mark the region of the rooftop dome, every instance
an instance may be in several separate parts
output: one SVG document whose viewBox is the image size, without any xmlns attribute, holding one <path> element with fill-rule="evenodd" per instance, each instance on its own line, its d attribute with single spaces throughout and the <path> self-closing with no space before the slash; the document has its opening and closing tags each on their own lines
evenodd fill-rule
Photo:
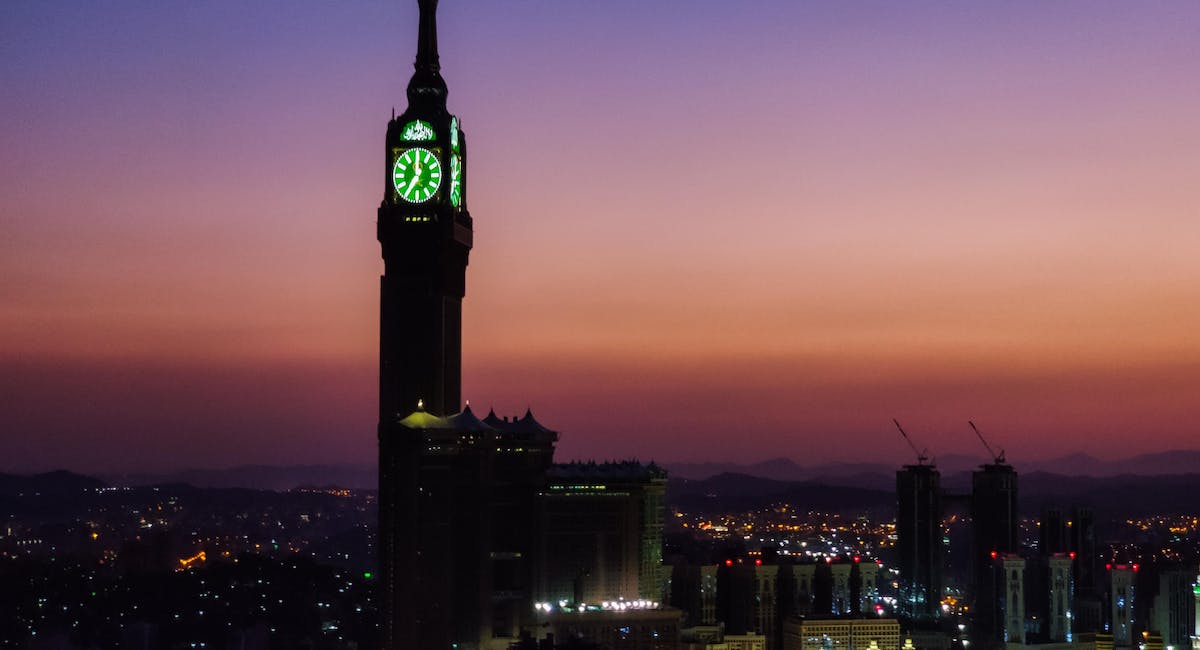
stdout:
<svg viewBox="0 0 1200 650">
<path fill-rule="evenodd" d="M 449 416 L 446 420 L 451 428 L 456 431 L 465 432 L 489 432 L 497 430 L 483 421 L 479 420 L 473 413 L 468 403 L 461 413 Z"/>
<path fill-rule="evenodd" d="M 452 427 L 448 419 L 428 413 L 424 408 L 423 401 L 418 400 L 417 410 L 407 416 L 399 420 L 400 425 L 410 429 L 447 429 Z"/>
</svg>

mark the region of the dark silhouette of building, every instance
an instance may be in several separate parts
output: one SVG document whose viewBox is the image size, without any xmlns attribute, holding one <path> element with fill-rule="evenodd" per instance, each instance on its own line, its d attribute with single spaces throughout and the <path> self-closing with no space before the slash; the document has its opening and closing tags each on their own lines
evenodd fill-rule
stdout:
<svg viewBox="0 0 1200 650">
<path fill-rule="evenodd" d="M 971 514 L 972 518 L 972 552 L 975 629 L 979 639 L 1003 639 L 1004 622 L 1001 617 L 1006 609 L 1002 601 L 1009 582 L 998 567 L 997 559 L 1018 553 L 1017 474 L 1012 466 L 997 458 L 997 462 L 983 465 L 972 474 Z"/>
<path fill-rule="evenodd" d="M 717 620 L 724 623 L 726 633 L 732 635 L 744 635 L 755 631 L 755 603 L 757 591 L 755 564 L 733 561 L 727 561 L 717 567 Z"/>
<path fill-rule="evenodd" d="M 466 142 L 456 118 L 446 110 L 447 87 L 439 72 L 435 15 L 437 0 L 420 0 L 420 27 L 415 71 L 407 89 L 409 105 L 405 112 L 389 121 L 385 143 L 384 197 L 378 211 L 377 232 L 386 269 L 381 279 L 380 418 L 384 421 L 413 411 L 420 399 L 429 413 L 445 415 L 459 411 L 461 400 L 461 304 L 465 291 L 465 272 L 472 243 L 472 220 L 467 209 Z"/>
<path fill-rule="evenodd" d="M 445 419 L 421 409 L 381 428 L 380 564 L 382 577 L 385 648 L 419 648 L 474 647 L 490 624 L 491 573 L 489 563 L 492 522 L 489 500 L 494 458 L 495 432 L 467 410 Z"/>
<path fill-rule="evenodd" d="M 557 433 L 540 425 L 528 411 L 523 417 L 477 419 L 469 407 L 461 409 L 461 318 L 468 256 L 473 244 L 473 222 L 467 208 L 466 142 L 457 118 L 447 110 L 447 86 L 440 73 L 435 13 L 438 0 L 418 0 L 420 14 L 415 69 L 407 88 L 408 108 L 389 122 L 385 142 L 384 197 L 378 210 L 377 233 L 385 266 L 380 286 L 379 476 L 379 589 L 382 647 L 421 650 L 475 650 L 484 645 L 497 646 L 540 625 L 533 603 L 536 590 L 570 599 L 584 587 L 616 597 L 661 601 L 666 577 L 662 565 L 665 471 L 635 463 L 593 465 L 585 472 L 567 465 L 551 472 Z"/>
<path fill-rule="evenodd" d="M 897 602 L 901 615 L 918 620 L 934 619 L 940 613 L 943 579 L 943 541 L 940 472 L 932 464 L 907 465 L 897 473 L 897 567 L 900 573 L 900 584 Z"/>
<path fill-rule="evenodd" d="M 546 489 L 539 495 L 537 505 L 539 538 L 536 599 L 551 603 L 566 600 L 574 602 L 596 602 L 621 599 L 661 601 L 667 576 L 661 561 L 666 472 L 653 463 L 619 462 L 615 463 L 573 463 L 557 465 L 550 469 Z"/>
<path fill-rule="evenodd" d="M 383 200 L 378 210 L 377 233 L 385 266 L 380 286 L 379 489 L 380 586 L 383 648 L 472 648 L 492 632 L 492 506 L 497 430 L 477 419 L 468 409 L 458 414 L 461 398 L 461 302 L 465 292 L 465 272 L 472 241 L 472 220 L 467 210 L 465 137 L 446 105 L 447 86 L 440 74 L 435 16 L 437 0 L 419 0 L 419 30 L 415 71 L 407 87 L 408 108 L 389 122 L 385 142 Z"/>
<path fill-rule="evenodd" d="M 545 489 L 548 471 L 553 464 L 554 443 L 558 440 L 558 433 L 541 425 L 528 409 L 522 417 L 501 418 L 491 411 L 483 422 L 497 431 L 490 492 L 494 522 L 492 551 L 492 637 L 519 637 L 521 630 L 534 626 L 533 592 L 539 532 L 535 515 L 538 495 Z"/>
<path fill-rule="evenodd" d="M 692 565 L 680 563 L 673 566 L 670 581 L 670 605 L 683 611 L 683 627 L 712 626 L 717 625 L 717 611 L 716 602 L 718 565 Z"/>
<path fill-rule="evenodd" d="M 1104 595 L 1107 589 L 1104 582 L 1096 549 L 1094 514 L 1090 508 L 1080 507 L 1062 508 L 1050 507 L 1043 510 L 1039 526 L 1039 549 L 1044 561 L 1058 555 L 1070 556 L 1071 564 L 1071 576 L 1072 596 L 1069 605 L 1072 615 L 1069 623 L 1073 634 L 1104 631 Z"/>
</svg>

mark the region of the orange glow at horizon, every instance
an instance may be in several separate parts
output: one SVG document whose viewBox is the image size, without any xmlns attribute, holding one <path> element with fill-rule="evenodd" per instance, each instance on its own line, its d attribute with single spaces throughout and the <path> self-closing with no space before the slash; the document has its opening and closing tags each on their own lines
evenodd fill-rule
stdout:
<svg viewBox="0 0 1200 650">
<path fill-rule="evenodd" d="M 721 2 L 696 2 L 686 21 L 665 4 L 632 4 L 643 18 L 628 26 L 616 8 L 585 4 L 547 13 L 469 3 L 442 8 L 443 69 L 470 145 L 469 206 L 476 223 L 463 312 L 464 397 L 508 416 L 530 406 L 543 424 L 562 431 L 561 458 L 632 456 L 665 460 L 891 461 L 905 455 L 889 424 L 897 416 L 938 454 L 979 453 L 963 426 L 972 417 L 1004 443 L 1012 459 L 1083 451 L 1107 458 L 1196 446 L 1195 403 L 1200 387 L 1200 56 L 1192 31 L 1200 12 L 1195 6 L 1094 10 L 1086 3 L 997 7 L 808 6 L 766 2 L 732 17 Z M 269 36 L 184 29 L 176 40 L 142 43 L 124 34 L 174 34 L 185 27 L 171 11 L 146 11 L 106 31 L 47 6 L 13 18 L 23 59 L 4 75 L 7 124 L 0 127 L 0 395 L 9 461 L 0 470 L 368 461 L 374 457 L 380 256 L 374 225 L 386 115 L 405 98 L 412 17 L 363 5 L 290 12 L 285 25 L 249 6 L 246 25 L 275 24 Z M 64 159 L 88 161 L 88 174 L 64 174 Z"/>
</svg>

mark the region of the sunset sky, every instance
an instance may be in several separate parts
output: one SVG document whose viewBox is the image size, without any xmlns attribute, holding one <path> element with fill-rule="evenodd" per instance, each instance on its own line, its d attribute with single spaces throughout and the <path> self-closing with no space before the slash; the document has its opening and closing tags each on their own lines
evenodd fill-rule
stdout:
<svg viewBox="0 0 1200 650">
<path fill-rule="evenodd" d="M 438 41 L 450 102 L 470 142 L 470 206 L 476 228 L 464 306 L 464 393 L 479 413 L 517 414 L 530 405 L 543 423 L 562 432 L 558 457 L 752 461 L 785 455 L 800 462 L 912 460 L 889 420 L 895 416 L 934 455 L 981 452 L 965 421 L 972 418 L 1014 462 L 1080 451 L 1109 459 L 1200 444 L 1200 2 L 827 2 L 696 0 L 441 0 Z M 416 46 L 416 2 L 13 2 L 0 3 L 0 471 L 109 471 L 375 460 L 380 253 L 375 228 L 387 119 L 402 110 Z"/>
</svg>

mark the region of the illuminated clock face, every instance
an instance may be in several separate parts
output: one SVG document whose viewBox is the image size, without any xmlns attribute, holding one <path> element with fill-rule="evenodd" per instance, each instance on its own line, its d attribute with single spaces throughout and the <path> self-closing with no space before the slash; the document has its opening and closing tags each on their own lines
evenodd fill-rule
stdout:
<svg viewBox="0 0 1200 650">
<path fill-rule="evenodd" d="M 462 167 L 460 159 L 457 154 L 453 154 L 450 159 L 451 168 L 450 200 L 452 206 L 456 207 L 460 206 L 462 197 Z"/>
<path fill-rule="evenodd" d="M 412 203 L 420 203 L 429 200 L 439 188 L 442 174 L 438 158 L 431 151 L 421 148 L 415 148 L 404 151 L 397 159 L 393 171 L 393 180 L 396 191 L 405 200 Z"/>
</svg>

